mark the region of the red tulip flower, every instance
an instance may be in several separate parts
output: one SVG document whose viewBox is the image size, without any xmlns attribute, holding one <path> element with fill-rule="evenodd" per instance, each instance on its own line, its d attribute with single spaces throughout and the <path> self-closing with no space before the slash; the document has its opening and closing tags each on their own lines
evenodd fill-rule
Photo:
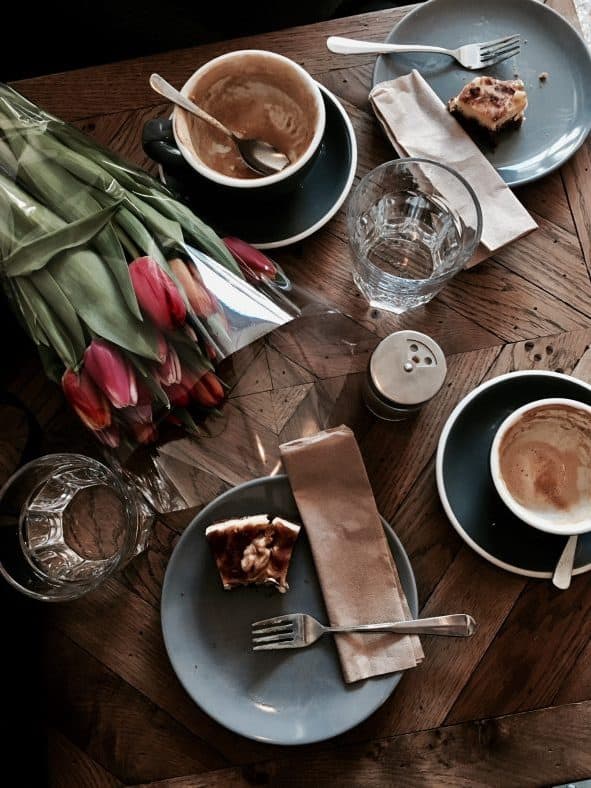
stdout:
<svg viewBox="0 0 591 788">
<path fill-rule="evenodd" d="M 136 405 L 138 396 L 135 373 L 129 361 L 111 343 L 98 339 L 94 339 L 84 353 L 84 368 L 96 385 L 104 392 L 115 408 L 122 408 Z"/>
<path fill-rule="evenodd" d="M 112 421 L 111 412 L 107 399 L 94 383 L 90 376 L 83 368 L 79 374 L 68 368 L 62 378 L 62 388 L 67 399 L 85 425 L 94 431 L 103 430 L 109 427 Z"/>
<path fill-rule="evenodd" d="M 157 429 L 153 423 L 142 423 L 138 422 L 130 425 L 131 430 L 136 440 L 141 444 L 148 444 L 153 442 L 157 439 L 158 435 Z"/>
<path fill-rule="evenodd" d="M 135 293 L 141 308 L 152 320 L 158 328 L 164 331 L 171 331 L 184 324 L 186 317 L 186 305 L 178 289 L 172 280 L 156 261 L 149 257 L 141 257 L 132 262 L 129 267 L 130 275 Z"/>
<path fill-rule="evenodd" d="M 187 407 L 190 402 L 190 396 L 189 389 L 181 383 L 175 383 L 169 386 L 164 386 L 164 389 L 170 401 L 171 405 L 178 407 Z"/>
<path fill-rule="evenodd" d="M 226 237 L 222 240 L 240 267 L 246 278 L 254 282 L 257 282 L 265 279 L 274 280 L 277 275 L 277 269 L 275 265 L 264 253 L 238 238 L 232 237 Z"/>
<path fill-rule="evenodd" d="M 206 318 L 214 314 L 218 311 L 218 305 L 215 299 L 209 292 L 203 283 L 199 273 L 193 265 L 188 265 L 183 261 L 177 258 L 170 261 L 170 265 L 177 279 L 182 286 L 189 302 L 193 310 L 197 316 Z"/>
<path fill-rule="evenodd" d="M 225 398 L 225 392 L 220 382 L 215 373 L 208 371 L 198 377 L 184 371 L 183 376 L 182 384 L 187 387 L 193 400 L 204 407 L 213 408 L 221 404 Z"/>
</svg>

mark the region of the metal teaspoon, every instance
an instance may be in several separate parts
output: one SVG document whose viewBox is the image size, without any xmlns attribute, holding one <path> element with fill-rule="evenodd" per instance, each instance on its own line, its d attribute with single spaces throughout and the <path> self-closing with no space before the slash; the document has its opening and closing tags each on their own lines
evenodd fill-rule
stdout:
<svg viewBox="0 0 591 788">
<path fill-rule="evenodd" d="M 280 172 L 291 163 L 289 158 L 267 142 L 255 139 L 243 139 L 234 133 L 217 120 L 184 96 L 162 77 L 157 74 L 152 74 L 150 78 L 150 85 L 155 92 L 206 122 L 232 139 L 246 165 L 251 169 L 259 174 L 270 175 Z"/>
</svg>

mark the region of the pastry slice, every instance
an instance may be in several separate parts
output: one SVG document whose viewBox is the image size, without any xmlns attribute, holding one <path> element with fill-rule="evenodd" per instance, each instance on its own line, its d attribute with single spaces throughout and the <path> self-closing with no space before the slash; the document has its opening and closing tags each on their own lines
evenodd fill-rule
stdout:
<svg viewBox="0 0 591 788">
<path fill-rule="evenodd" d="M 237 586 L 260 585 L 273 585 L 283 594 L 289 587 L 286 579 L 294 545 L 301 527 L 277 516 L 271 521 L 268 515 L 264 514 L 224 521 L 208 526 L 205 532 L 215 558 L 224 589 L 229 590 Z"/>
<path fill-rule="evenodd" d="M 512 128 L 519 128 L 525 117 L 525 110 L 528 103 L 526 91 L 522 80 L 501 80 L 488 76 L 480 76 L 467 83 L 459 94 L 448 102 L 448 110 L 469 130 L 475 130 L 493 142 L 501 131 Z"/>
</svg>

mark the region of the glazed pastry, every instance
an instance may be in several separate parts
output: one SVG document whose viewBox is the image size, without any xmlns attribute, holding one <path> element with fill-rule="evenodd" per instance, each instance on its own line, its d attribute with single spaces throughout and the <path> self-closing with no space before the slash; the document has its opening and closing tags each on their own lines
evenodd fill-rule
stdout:
<svg viewBox="0 0 591 788">
<path fill-rule="evenodd" d="M 301 527 L 277 516 L 271 521 L 267 514 L 233 519 L 207 526 L 205 533 L 213 552 L 224 589 L 229 590 L 237 586 L 260 585 L 274 585 L 282 594 L 288 589 L 287 574 L 294 545 Z"/>
<path fill-rule="evenodd" d="M 528 103 L 523 80 L 501 80 L 488 76 L 483 76 L 474 79 L 463 87 L 460 93 L 448 102 L 448 109 L 467 129 L 479 131 L 492 141 L 503 130 L 519 127 L 525 118 L 525 110 Z"/>
</svg>

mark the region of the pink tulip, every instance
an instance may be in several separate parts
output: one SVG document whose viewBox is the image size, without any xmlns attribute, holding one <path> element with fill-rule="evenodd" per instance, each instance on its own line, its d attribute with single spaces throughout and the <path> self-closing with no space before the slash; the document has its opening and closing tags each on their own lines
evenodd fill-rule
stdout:
<svg viewBox="0 0 591 788">
<path fill-rule="evenodd" d="M 94 339 L 86 350 L 84 356 L 84 367 L 95 383 L 106 395 L 116 409 L 136 405 L 138 396 L 135 373 L 129 361 L 119 352 L 115 346 L 103 340 Z"/>
<path fill-rule="evenodd" d="M 224 237 L 223 241 L 247 278 L 255 282 L 266 279 L 274 280 L 277 275 L 277 269 L 274 263 L 263 253 L 240 239 L 233 237 Z"/>
<path fill-rule="evenodd" d="M 109 403 L 102 393 L 95 385 L 89 374 L 83 368 L 79 374 L 68 368 L 62 378 L 62 388 L 67 399 L 85 425 L 94 431 L 103 430 L 111 425 L 112 419 Z"/>
<path fill-rule="evenodd" d="M 171 331 L 184 324 L 186 317 L 186 308 L 185 303 L 178 289 L 172 280 L 156 261 L 149 257 L 141 257 L 132 262 L 129 267 L 130 274 L 134 290 L 141 308 L 152 320 L 157 327 L 164 331 Z"/>
</svg>

